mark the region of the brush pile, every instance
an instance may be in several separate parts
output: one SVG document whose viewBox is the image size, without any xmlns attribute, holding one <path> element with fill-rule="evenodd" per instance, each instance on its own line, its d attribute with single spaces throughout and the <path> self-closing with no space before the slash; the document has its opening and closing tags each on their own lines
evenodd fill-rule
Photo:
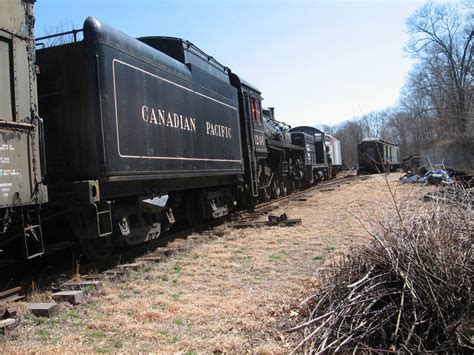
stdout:
<svg viewBox="0 0 474 355">
<path fill-rule="evenodd" d="M 303 303 L 310 315 L 304 322 L 289 331 L 300 331 L 302 340 L 294 350 L 314 353 L 355 350 L 368 351 L 381 350 L 415 352 L 470 352 L 474 350 L 472 339 L 473 321 L 471 311 L 473 271 L 472 248 L 474 225 L 472 207 L 469 194 L 467 199 L 461 198 L 450 204 L 431 202 L 411 211 L 395 208 L 391 218 L 380 222 L 377 231 L 372 234 L 375 242 L 364 247 L 355 255 L 343 259 L 323 275 L 323 286 L 318 293 Z"/>
</svg>

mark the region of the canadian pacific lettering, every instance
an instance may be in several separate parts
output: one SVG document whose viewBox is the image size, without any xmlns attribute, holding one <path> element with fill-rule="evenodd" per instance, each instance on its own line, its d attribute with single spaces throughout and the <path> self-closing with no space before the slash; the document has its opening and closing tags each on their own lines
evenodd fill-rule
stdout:
<svg viewBox="0 0 474 355">
<path fill-rule="evenodd" d="M 143 120 L 147 123 L 157 125 L 170 127 L 195 132 L 196 130 L 196 119 L 192 117 L 183 116 L 183 115 L 166 111 L 158 108 L 149 107 L 143 104 L 141 111 L 141 115 Z"/>
<path fill-rule="evenodd" d="M 141 109 L 141 116 L 143 121 L 149 124 L 170 127 L 187 131 L 196 132 L 196 118 L 181 115 L 181 114 L 171 112 L 158 108 L 150 107 L 144 104 Z M 217 124 L 205 121 L 206 134 L 223 138 L 232 139 L 232 129 L 224 125 Z"/>
<path fill-rule="evenodd" d="M 216 136 L 232 139 L 232 133 L 231 128 L 228 127 L 223 125 L 215 124 L 208 122 L 206 122 L 206 134 Z"/>
</svg>

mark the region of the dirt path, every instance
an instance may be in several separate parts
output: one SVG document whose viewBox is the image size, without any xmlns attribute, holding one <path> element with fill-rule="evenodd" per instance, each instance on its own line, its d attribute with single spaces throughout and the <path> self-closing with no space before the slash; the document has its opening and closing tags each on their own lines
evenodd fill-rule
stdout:
<svg viewBox="0 0 474 355">
<path fill-rule="evenodd" d="M 226 228 L 224 236 L 202 236 L 198 242 L 196 236 L 172 242 L 168 248 L 182 250 L 157 264 L 147 264 L 144 270 L 133 272 L 122 281 L 107 282 L 100 294 L 92 294 L 88 303 L 79 307 L 66 309 L 59 315 L 49 320 L 28 316 L 19 329 L 11 333 L 2 346 L 5 351 L 48 351 L 143 352 L 155 351 L 176 352 L 288 352 L 294 345 L 282 328 L 282 311 L 304 299 L 316 285 L 318 270 L 340 253 L 350 253 L 352 248 L 368 241 L 369 237 L 351 212 L 363 217 L 381 214 L 382 210 L 378 204 L 389 200 L 388 186 L 382 176 L 372 176 L 365 180 L 342 185 L 333 191 L 314 192 L 303 201 L 294 201 L 283 204 L 273 214 L 286 212 L 289 218 L 302 218 L 302 225 L 288 228 L 272 227 L 241 229 Z M 410 186 L 400 186 L 396 194 L 407 195 L 420 193 Z M 398 175 L 393 174 L 388 178 L 393 187 L 397 184 Z"/>
</svg>

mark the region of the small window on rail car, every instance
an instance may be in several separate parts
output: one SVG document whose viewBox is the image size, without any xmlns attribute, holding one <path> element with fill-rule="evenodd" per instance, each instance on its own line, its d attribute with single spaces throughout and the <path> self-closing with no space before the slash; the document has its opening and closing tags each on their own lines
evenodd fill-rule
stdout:
<svg viewBox="0 0 474 355">
<path fill-rule="evenodd" d="M 12 94 L 13 92 L 12 88 L 11 53 L 11 42 L 5 38 L 0 37 L 0 105 L 0 120 L 9 121 L 13 121 L 13 98 Z"/>
<path fill-rule="evenodd" d="M 253 120 L 255 125 L 257 125 L 261 126 L 262 124 L 261 117 L 261 113 L 260 104 L 259 100 L 258 100 L 254 98 L 251 99 L 252 105 L 252 114 Z"/>
</svg>

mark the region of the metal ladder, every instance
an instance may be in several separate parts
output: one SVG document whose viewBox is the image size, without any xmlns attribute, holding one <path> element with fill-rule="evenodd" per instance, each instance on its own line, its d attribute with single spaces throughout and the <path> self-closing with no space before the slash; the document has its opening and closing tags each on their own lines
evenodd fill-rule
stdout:
<svg viewBox="0 0 474 355">
<path fill-rule="evenodd" d="M 253 197 L 258 197 L 258 192 L 259 194 L 258 187 L 258 173 L 257 169 L 258 169 L 256 160 L 252 153 L 252 156 L 249 162 L 250 168 L 250 172 L 252 193 Z"/>
<path fill-rule="evenodd" d="M 91 203 L 95 208 L 96 215 L 96 219 L 97 231 L 98 237 L 104 237 L 112 234 L 113 230 L 112 218 L 110 202 L 108 201 L 102 201 L 97 203 Z"/>
<path fill-rule="evenodd" d="M 40 214 L 38 210 L 32 210 L 26 209 L 21 212 L 22 227 L 23 231 L 24 243 L 24 257 L 29 260 L 44 254 L 44 245 L 41 224 Z"/>
</svg>

